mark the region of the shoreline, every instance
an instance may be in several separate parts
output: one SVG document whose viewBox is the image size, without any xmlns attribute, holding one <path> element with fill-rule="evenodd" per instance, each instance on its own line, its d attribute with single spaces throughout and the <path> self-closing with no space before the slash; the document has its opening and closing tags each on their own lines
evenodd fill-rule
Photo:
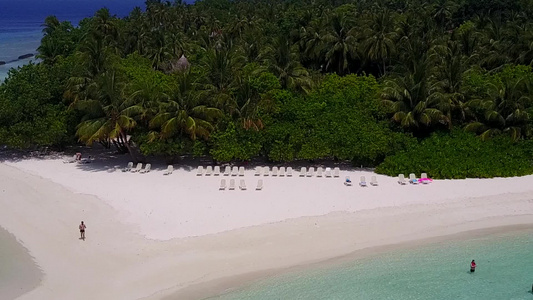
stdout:
<svg viewBox="0 0 533 300">
<path fill-rule="evenodd" d="M 166 300 L 189 299 L 201 299 L 206 300 L 215 298 L 247 288 L 254 284 L 280 276 L 289 275 L 302 272 L 309 270 L 314 271 L 328 269 L 338 267 L 346 263 L 350 263 L 358 260 L 369 259 L 379 255 L 401 251 L 412 250 L 448 242 L 462 241 L 470 239 L 480 238 L 503 234 L 518 234 L 524 232 L 533 231 L 533 220 L 529 220 L 530 223 L 522 224 L 514 224 L 491 227 L 482 227 L 475 229 L 469 229 L 449 234 L 433 236 L 390 244 L 383 244 L 355 250 L 353 252 L 334 257 L 327 258 L 322 261 L 312 262 L 284 268 L 265 270 L 223 278 L 207 282 L 200 283 L 183 288 L 173 292 L 166 291 L 164 296 L 159 298 L 151 297 L 142 299 L 154 299 Z M 508 221 L 512 224 L 516 218 L 511 216 Z"/>
<path fill-rule="evenodd" d="M 36 288 L 42 282 L 43 274 L 39 268 L 34 259 L 29 253 L 28 249 L 12 234 L 0 226 L 0 264 L 2 267 L 0 270 L 0 293 L 4 299 L 14 299 Z"/>
<path fill-rule="evenodd" d="M 143 299 L 147 300 L 174 299 L 196 299 L 217 295 L 240 288 L 256 280 L 293 270 L 312 268 L 354 258 L 367 252 L 374 252 L 379 248 L 393 250 L 400 245 L 415 245 L 429 238 L 435 240 L 462 232 L 520 224 L 533 227 L 533 189 L 524 185 L 531 177 L 483 180 L 438 181 L 430 186 L 398 187 L 394 178 L 379 177 L 381 186 L 375 189 L 347 188 L 325 179 L 270 179 L 262 192 L 219 193 L 216 178 L 199 178 L 189 171 L 179 170 L 170 176 L 162 176 L 159 168 L 154 165 L 154 171 L 144 175 L 107 172 L 107 168 L 120 163 L 114 160 L 101 166 L 63 164 L 61 160 L 43 159 L 0 163 L 0 174 L 4 179 L 0 185 L 4 197 L 0 198 L 0 224 L 21 239 L 45 274 L 41 285 L 18 299 Z M 241 223 L 225 223 L 208 213 L 218 205 L 217 213 L 226 213 L 230 216 L 252 216 L 252 218 L 235 219 Z M 80 219 L 87 223 L 87 241 L 79 241 L 77 229 Z M 188 218 L 194 231 L 182 231 L 175 219 Z M 287 207 L 295 209 L 299 217 L 284 219 Z M 319 215 L 305 216 L 304 209 L 310 207 L 322 211 Z M 319 185 L 321 193 L 313 193 L 310 184 Z M 169 197 L 164 190 L 168 185 L 170 192 L 182 197 Z M 84 281 L 75 280 L 70 274 L 83 275 Z M 157 209 L 168 211 L 169 215 L 156 213 Z M 308 189 L 307 197 L 301 197 L 303 189 Z M 151 193 L 149 198 L 143 194 L 145 188 Z M 203 223 L 202 218 L 207 216 L 211 223 Z M 288 182 L 293 190 L 283 189 Z M 186 232 L 203 234 L 184 236 Z M 262 216 L 259 224 L 252 223 Z M 204 200 L 206 206 L 197 206 Z M 161 220 L 167 226 L 159 227 Z M 208 233 L 217 228 L 218 233 Z M 182 213 L 176 216 L 175 209 Z"/>
</svg>

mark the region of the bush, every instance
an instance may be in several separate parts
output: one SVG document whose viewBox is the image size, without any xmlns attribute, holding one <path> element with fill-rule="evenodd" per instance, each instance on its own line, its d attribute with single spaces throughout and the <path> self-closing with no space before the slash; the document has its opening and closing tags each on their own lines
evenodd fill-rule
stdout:
<svg viewBox="0 0 533 300">
<path fill-rule="evenodd" d="M 508 137 L 502 136 L 488 141 L 484 141 L 472 134 L 461 131 L 455 131 L 448 134 L 436 133 L 421 142 L 411 146 L 407 149 L 387 158 L 377 167 L 376 172 L 392 176 L 413 173 L 418 174 L 425 172 L 431 177 L 436 179 L 479 178 L 522 176 L 533 173 L 533 141 L 521 141 L 514 144 Z"/>
</svg>

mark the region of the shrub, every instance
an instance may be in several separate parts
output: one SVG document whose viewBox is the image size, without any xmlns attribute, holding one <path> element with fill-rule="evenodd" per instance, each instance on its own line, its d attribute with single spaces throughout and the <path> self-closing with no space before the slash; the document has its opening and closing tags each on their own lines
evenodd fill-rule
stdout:
<svg viewBox="0 0 533 300">
<path fill-rule="evenodd" d="M 377 167 L 376 172 L 392 176 L 396 176 L 401 173 L 406 174 L 412 173 L 419 174 L 425 171 L 430 177 L 439 179 L 509 177 L 514 176 L 521 176 L 533 173 L 533 141 L 522 141 L 513 143 L 510 138 L 503 136 L 484 142 L 473 134 L 454 130 L 451 134 L 436 133 L 419 143 L 410 146 L 407 150 L 401 151 L 392 156 L 388 157 Z"/>
</svg>

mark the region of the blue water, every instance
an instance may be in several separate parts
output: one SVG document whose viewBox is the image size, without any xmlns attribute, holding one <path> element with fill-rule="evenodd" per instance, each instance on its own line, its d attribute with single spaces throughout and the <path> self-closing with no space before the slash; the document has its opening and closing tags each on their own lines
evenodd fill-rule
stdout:
<svg viewBox="0 0 533 300">
<path fill-rule="evenodd" d="M 137 6 L 144 8 L 144 0 L 0 0 L 0 61 L 11 62 L 0 67 L 0 82 L 4 79 L 9 69 L 13 67 L 17 67 L 36 59 L 34 58 L 18 61 L 17 58 L 21 55 L 29 53 L 35 53 L 42 37 L 41 26 L 45 18 L 50 15 L 55 15 L 61 21 L 69 21 L 76 25 L 84 18 L 93 16 L 96 11 L 103 7 L 107 7 L 112 14 L 122 17 L 128 15 L 131 10 Z"/>
<path fill-rule="evenodd" d="M 255 300 L 292 299 L 389 299 L 393 300 L 434 299 L 482 299 L 486 300 L 533 299 L 531 289 L 533 282 L 533 230 L 494 235 L 462 241 L 440 243 L 409 250 L 401 250 L 378 255 L 370 258 L 357 260 L 332 267 L 294 273 L 263 280 L 241 290 L 213 298 L 219 300 L 236 300 L 251 299 Z M 469 264 L 472 259 L 476 260 L 478 267 L 475 273 L 469 273 Z"/>
</svg>

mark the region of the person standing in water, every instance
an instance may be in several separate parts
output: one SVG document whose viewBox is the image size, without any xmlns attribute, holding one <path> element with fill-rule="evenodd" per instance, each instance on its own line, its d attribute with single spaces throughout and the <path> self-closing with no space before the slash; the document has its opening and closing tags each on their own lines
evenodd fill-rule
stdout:
<svg viewBox="0 0 533 300">
<path fill-rule="evenodd" d="M 85 240 L 85 232 L 86 226 L 82 220 L 80 226 L 79 224 L 80 235 L 81 235 L 80 239 Z"/>
<path fill-rule="evenodd" d="M 475 260 L 472 260 L 470 268 L 470 272 L 473 273 L 471 272 L 475 272 L 476 265 Z"/>
</svg>

